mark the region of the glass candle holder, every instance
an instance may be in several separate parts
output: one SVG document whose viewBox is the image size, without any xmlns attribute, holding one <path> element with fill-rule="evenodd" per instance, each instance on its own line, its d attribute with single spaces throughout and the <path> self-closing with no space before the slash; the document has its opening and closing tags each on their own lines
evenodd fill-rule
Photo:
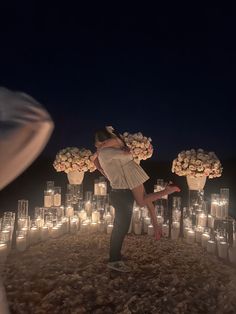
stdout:
<svg viewBox="0 0 236 314">
<path fill-rule="evenodd" d="M 216 242 L 213 240 L 208 240 L 206 248 L 207 248 L 207 252 L 213 254 L 215 254 L 216 250 Z"/>
<path fill-rule="evenodd" d="M 45 190 L 44 193 L 44 207 L 49 208 L 53 206 L 53 202 L 54 192 L 51 190 Z"/>
<path fill-rule="evenodd" d="M 205 213 L 201 212 L 197 215 L 197 226 L 199 227 L 203 227 L 204 229 L 207 225 L 207 215 Z"/>
<path fill-rule="evenodd" d="M 53 205 L 57 207 L 61 206 L 61 187 L 54 187 L 53 203 Z"/>
<path fill-rule="evenodd" d="M 54 181 L 47 181 L 46 184 L 46 190 L 51 191 L 55 190 L 54 189 Z"/>
<path fill-rule="evenodd" d="M 86 191 L 85 194 L 85 202 L 88 201 L 92 202 L 93 200 L 93 192 L 91 191 Z"/>
<path fill-rule="evenodd" d="M 220 195 L 215 193 L 213 194 L 211 194 L 211 215 L 214 217 L 216 217 L 217 213 L 218 215 L 220 200 Z"/>
<path fill-rule="evenodd" d="M 99 180 L 98 184 L 99 190 L 99 195 L 103 196 L 107 195 L 107 182 L 105 178 L 104 177 L 100 177 Z"/>
<path fill-rule="evenodd" d="M 221 213 L 221 217 L 222 219 L 226 219 L 228 217 L 229 201 L 229 189 L 227 188 L 221 188 L 220 191 L 220 199 Z"/>
<path fill-rule="evenodd" d="M 100 195 L 99 180 L 100 179 L 95 179 L 94 182 L 94 195 Z"/>
<path fill-rule="evenodd" d="M 175 210 L 180 210 L 181 208 L 181 197 L 175 196 L 172 198 L 172 209 Z"/>
<path fill-rule="evenodd" d="M 23 200 L 18 200 L 18 218 L 24 218 L 28 216 L 28 200 L 21 199 Z"/>
<path fill-rule="evenodd" d="M 178 221 L 174 221 L 172 222 L 171 231 L 171 239 L 176 240 L 179 238 L 180 230 L 180 222 Z"/>
<path fill-rule="evenodd" d="M 187 243 L 191 244 L 195 242 L 195 230 L 191 229 L 189 230 L 188 230 L 186 239 Z"/>
<path fill-rule="evenodd" d="M 0 242 L 0 265 L 5 263 L 8 253 L 9 249 L 8 251 L 8 247 L 6 243 L 2 242 Z"/>
<path fill-rule="evenodd" d="M 158 192 L 164 190 L 166 186 L 166 184 L 163 179 L 157 179 L 157 182 L 155 186 L 154 184 L 154 192 Z M 167 199 L 168 197 L 168 195 L 165 195 L 160 198 L 162 199 Z"/>
</svg>

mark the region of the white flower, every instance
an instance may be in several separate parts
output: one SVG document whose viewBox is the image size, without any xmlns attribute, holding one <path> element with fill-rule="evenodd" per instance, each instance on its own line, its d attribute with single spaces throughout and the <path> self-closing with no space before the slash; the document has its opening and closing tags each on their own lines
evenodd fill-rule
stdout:
<svg viewBox="0 0 236 314">
<path fill-rule="evenodd" d="M 185 176 L 189 175 L 192 177 L 198 177 L 207 176 L 210 178 L 220 177 L 222 173 L 222 167 L 220 162 L 218 158 L 214 152 L 207 152 L 202 149 L 192 149 L 190 150 L 182 151 L 178 154 L 176 159 L 173 160 L 172 165 L 171 171 L 176 174 L 180 176 Z"/>
<path fill-rule="evenodd" d="M 153 147 L 151 143 L 151 141 L 152 141 L 150 137 L 149 138 L 145 136 L 140 132 L 132 134 L 128 133 L 129 132 L 124 132 L 122 136 L 123 139 L 128 147 L 129 147 L 133 157 L 136 161 L 145 160 L 151 157 L 153 153 Z"/>
<path fill-rule="evenodd" d="M 56 156 L 54 163 L 53 161 L 53 166 L 57 172 L 59 172 L 63 171 L 66 173 L 76 170 L 83 172 L 81 171 L 87 171 L 91 172 L 95 171 L 96 168 L 93 162 L 90 158 L 93 155 L 91 151 L 87 149 L 83 148 L 80 149 L 76 147 L 68 147 L 59 151 Z"/>
</svg>

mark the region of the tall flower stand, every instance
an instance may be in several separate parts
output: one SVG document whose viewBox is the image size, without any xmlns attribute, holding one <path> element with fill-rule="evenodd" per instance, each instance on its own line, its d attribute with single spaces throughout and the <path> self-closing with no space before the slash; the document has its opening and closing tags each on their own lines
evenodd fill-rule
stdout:
<svg viewBox="0 0 236 314">
<path fill-rule="evenodd" d="M 194 178 L 196 177 L 193 177 L 187 176 L 186 178 L 189 191 L 188 194 L 188 206 L 191 216 L 192 222 L 192 226 L 196 226 L 196 222 L 197 214 L 201 212 L 204 199 L 204 188 L 206 181 L 206 176 Z"/>
</svg>

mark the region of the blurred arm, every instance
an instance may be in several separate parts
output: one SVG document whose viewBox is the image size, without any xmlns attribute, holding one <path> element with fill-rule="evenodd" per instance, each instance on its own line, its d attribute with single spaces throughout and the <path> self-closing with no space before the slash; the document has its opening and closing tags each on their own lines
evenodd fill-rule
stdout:
<svg viewBox="0 0 236 314">
<path fill-rule="evenodd" d="M 0 88 L 0 190 L 12 181 L 24 171 L 38 156 L 42 151 L 47 143 L 52 133 L 54 126 L 54 124 L 49 114 L 38 102 L 28 95 L 23 93 L 10 91 L 4 88 Z"/>
</svg>

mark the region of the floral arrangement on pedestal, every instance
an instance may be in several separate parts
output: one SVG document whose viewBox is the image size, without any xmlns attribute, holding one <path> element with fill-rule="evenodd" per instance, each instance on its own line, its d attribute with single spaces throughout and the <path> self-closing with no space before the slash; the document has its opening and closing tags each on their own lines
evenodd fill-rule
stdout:
<svg viewBox="0 0 236 314">
<path fill-rule="evenodd" d="M 86 171 L 92 172 L 96 170 L 96 168 L 91 158 L 93 154 L 90 150 L 83 148 L 72 147 L 68 147 L 63 149 L 58 152 L 55 159 L 53 163 L 53 166 L 57 172 L 59 172 L 63 171 L 68 174 L 69 173 L 75 171 L 84 172 L 88 172 Z"/>
<path fill-rule="evenodd" d="M 223 169 L 220 161 L 214 152 L 208 152 L 201 149 L 191 149 L 189 150 L 183 151 L 179 153 L 177 158 L 173 160 L 172 165 L 172 173 L 176 173 L 179 176 L 188 176 L 193 178 L 206 177 L 210 179 L 222 176 L 222 171 Z"/>
<path fill-rule="evenodd" d="M 132 134 L 128 132 L 124 132 L 122 136 L 123 139 L 128 147 L 129 147 L 134 159 L 136 162 L 140 162 L 140 160 L 145 160 L 151 157 L 153 153 L 153 147 L 151 143 L 152 139 L 149 137 L 144 136 L 141 132 L 136 133 Z"/>
</svg>

